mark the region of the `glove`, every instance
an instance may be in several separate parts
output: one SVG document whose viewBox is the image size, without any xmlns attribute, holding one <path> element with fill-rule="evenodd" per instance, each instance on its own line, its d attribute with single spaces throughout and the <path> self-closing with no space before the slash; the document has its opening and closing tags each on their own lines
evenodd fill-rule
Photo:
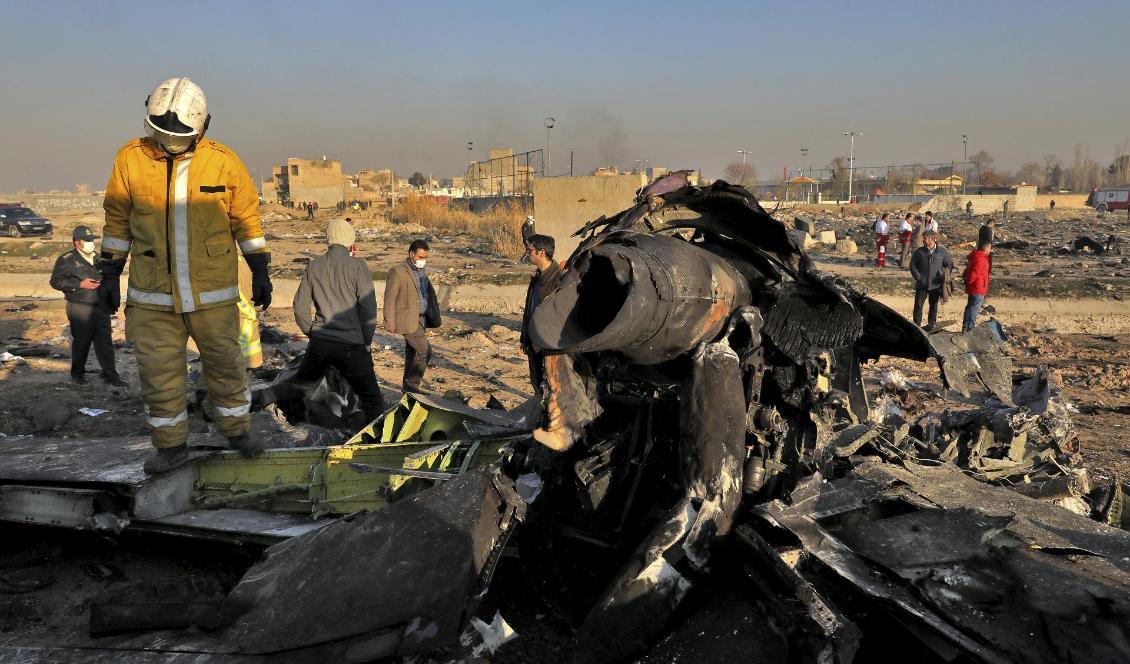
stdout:
<svg viewBox="0 0 1130 664">
<path fill-rule="evenodd" d="M 270 264 L 271 254 L 267 253 L 245 254 L 244 258 L 252 272 L 252 302 L 266 311 L 272 300 L 272 292 L 273 288 L 270 279 L 268 268 Z"/>
<path fill-rule="evenodd" d="M 103 253 L 99 265 L 102 276 L 96 295 L 98 303 L 109 313 L 115 313 L 121 304 L 120 283 L 120 278 L 125 266 L 126 258 L 115 259 L 109 254 Z"/>
</svg>

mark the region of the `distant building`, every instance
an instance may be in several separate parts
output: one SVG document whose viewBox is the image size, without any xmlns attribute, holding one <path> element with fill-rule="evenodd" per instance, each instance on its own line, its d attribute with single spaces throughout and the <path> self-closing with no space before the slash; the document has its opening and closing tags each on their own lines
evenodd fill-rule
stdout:
<svg viewBox="0 0 1130 664">
<path fill-rule="evenodd" d="M 930 179 L 928 178 L 922 178 L 915 180 L 912 194 L 926 194 L 953 192 L 960 192 L 964 181 L 960 175 L 954 174 L 946 177 Z"/>
<path fill-rule="evenodd" d="M 344 191 L 350 184 L 348 178 L 343 175 L 340 161 L 323 158 L 312 160 L 297 158 L 288 158 L 285 166 L 273 166 L 271 179 L 262 182 L 262 194 L 265 200 L 283 202 L 315 202 L 322 208 L 333 207 L 344 201 Z"/>
<path fill-rule="evenodd" d="M 91 195 L 91 189 L 88 184 L 79 184 L 75 186 L 75 193 L 79 195 Z"/>
</svg>

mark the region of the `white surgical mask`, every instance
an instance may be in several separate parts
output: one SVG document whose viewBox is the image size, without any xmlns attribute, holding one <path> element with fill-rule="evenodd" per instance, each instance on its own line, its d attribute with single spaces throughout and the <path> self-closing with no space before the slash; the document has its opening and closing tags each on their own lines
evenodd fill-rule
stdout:
<svg viewBox="0 0 1130 664">
<path fill-rule="evenodd" d="M 96 246 L 94 242 L 90 241 L 82 241 L 82 252 L 86 254 L 92 254 L 96 251 Z"/>
<path fill-rule="evenodd" d="M 424 269 L 424 268 L 426 264 L 426 260 L 424 259 L 416 259 L 414 262 L 414 266 L 418 269 Z"/>
</svg>

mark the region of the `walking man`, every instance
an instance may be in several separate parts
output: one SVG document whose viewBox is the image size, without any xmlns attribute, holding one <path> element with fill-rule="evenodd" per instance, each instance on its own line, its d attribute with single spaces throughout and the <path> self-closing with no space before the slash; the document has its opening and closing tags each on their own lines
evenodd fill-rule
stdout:
<svg viewBox="0 0 1130 664">
<path fill-rule="evenodd" d="M 908 212 L 900 221 L 898 229 L 898 241 L 900 246 L 899 267 L 902 269 L 907 269 L 911 252 L 910 249 L 913 231 L 913 226 L 911 222 L 912 214 Z"/>
<path fill-rule="evenodd" d="M 406 260 L 393 267 L 388 274 L 384 296 L 384 322 L 387 332 L 403 335 L 405 340 L 405 363 L 402 386 L 404 392 L 418 392 L 425 371 L 431 359 L 432 352 L 425 329 L 440 327 L 440 312 L 434 289 L 425 271 L 429 248 L 425 240 L 415 240 L 410 244 Z"/>
<path fill-rule="evenodd" d="M 535 394 L 540 397 L 542 390 L 542 382 L 544 371 L 544 353 L 533 346 L 529 332 L 530 321 L 538 306 L 548 295 L 556 289 L 564 273 L 562 266 L 554 260 L 555 239 L 547 235 L 533 234 L 526 239 L 527 256 L 536 269 L 531 279 L 527 290 L 521 326 L 520 349 L 526 356 L 529 364 L 530 378 Z"/>
<path fill-rule="evenodd" d="M 343 220 L 334 220 L 327 228 L 328 251 L 307 264 L 293 301 L 293 312 L 298 328 L 311 339 L 306 353 L 292 380 L 257 392 L 254 399 L 257 406 L 293 398 L 300 398 L 305 390 L 316 385 L 323 377 L 329 367 L 334 367 L 357 394 L 367 421 L 372 422 L 384 413 L 384 404 L 375 373 L 370 348 L 377 322 L 377 307 L 371 274 L 364 260 L 350 256 L 349 247 L 355 243 L 355 232 L 351 224 Z"/>
<path fill-rule="evenodd" d="M 109 313 L 117 310 L 121 300 L 119 281 L 127 259 L 131 260 L 126 312 L 126 338 L 133 344 L 156 455 L 145 461 L 144 470 L 150 474 L 166 472 L 188 461 L 186 343 L 191 336 L 200 352 L 203 374 L 219 428 L 232 447 L 248 458 L 263 451 L 263 444 L 249 436 L 249 391 L 239 340 L 237 249 L 244 256 L 251 271 L 253 304 L 265 308 L 271 303 L 270 258 L 259 217 L 259 199 L 249 173 L 233 150 L 204 136 L 210 120 L 204 92 L 186 77 L 163 81 L 148 98 L 144 125 L 147 137 L 129 142 L 118 151 L 105 196 L 105 228 L 101 247 L 99 301 Z"/>
<path fill-rule="evenodd" d="M 915 285 L 913 313 L 913 322 L 917 325 L 921 325 L 923 304 L 928 300 L 928 324 L 923 328 L 933 332 L 937 321 L 938 301 L 942 297 L 945 280 L 948 279 L 953 267 L 951 256 L 947 249 L 938 245 L 936 232 L 927 230 L 924 234 L 924 246 L 916 250 L 911 260 L 910 269 Z"/>
<path fill-rule="evenodd" d="M 95 236 L 86 225 L 76 226 L 72 234 L 73 248 L 58 257 L 50 279 L 51 287 L 63 292 L 66 302 L 66 311 L 72 335 L 70 376 L 73 382 L 85 385 L 85 368 L 91 346 L 94 346 L 95 354 L 102 371 L 102 378 L 108 385 L 123 387 L 128 385 L 116 372 L 114 347 L 112 341 L 110 312 L 98 304 L 97 293 L 101 277 L 96 256 Z"/>
<path fill-rule="evenodd" d="M 988 291 L 988 287 L 990 276 L 990 258 L 992 246 L 990 240 L 979 240 L 977 248 L 968 255 L 966 268 L 963 275 L 963 279 L 967 296 L 967 304 L 964 311 L 962 332 L 966 332 L 973 329 Z"/>
<path fill-rule="evenodd" d="M 890 213 L 883 212 L 874 225 L 875 240 L 877 251 L 876 262 L 876 266 L 880 268 L 885 267 L 885 262 L 887 245 L 889 240 L 890 228 L 888 220 Z"/>
</svg>

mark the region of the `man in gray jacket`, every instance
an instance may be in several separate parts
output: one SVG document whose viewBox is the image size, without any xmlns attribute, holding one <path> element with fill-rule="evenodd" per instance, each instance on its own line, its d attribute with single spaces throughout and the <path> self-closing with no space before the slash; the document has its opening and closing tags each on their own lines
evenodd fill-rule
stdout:
<svg viewBox="0 0 1130 664">
<path fill-rule="evenodd" d="M 376 329 L 377 307 L 371 274 L 364 260 L 350 256 L 350 248 L 355 242 L 355 233 L 351 225 L 343 220 L 335 220 L 327 229 L 328 251 L 308 263 L 293 301 L 294 316 L 299 329 L 310 338 L 306 354 L 291 382 L 298 386 L 310 385 L 319 382 L 329 366 L 336 368 L 358 396 L 366 417 L 371 422 L 384 413 L 384 406 L 369 349 Z M 256 394 L 255 402 L 259 405 L 297 396 L 294 386 L 277 385 Z"/>
<path fill-rule="evenodd" d="M 915 251 L 910 264 L 910 270 L 915 286 L 913 321 L 916 325 L 921 325 L 923 304 L 929 300 L 928 323 L 924 329 L 932 331 L 936 325 L 938 305 L 943 293 L 943 288 L 953 269 L 952 259 L 947 249 L 937 244 L 937 235 L 935 231 L 927 230 L 924 234 L 924 245 Z"/>
</svg>

